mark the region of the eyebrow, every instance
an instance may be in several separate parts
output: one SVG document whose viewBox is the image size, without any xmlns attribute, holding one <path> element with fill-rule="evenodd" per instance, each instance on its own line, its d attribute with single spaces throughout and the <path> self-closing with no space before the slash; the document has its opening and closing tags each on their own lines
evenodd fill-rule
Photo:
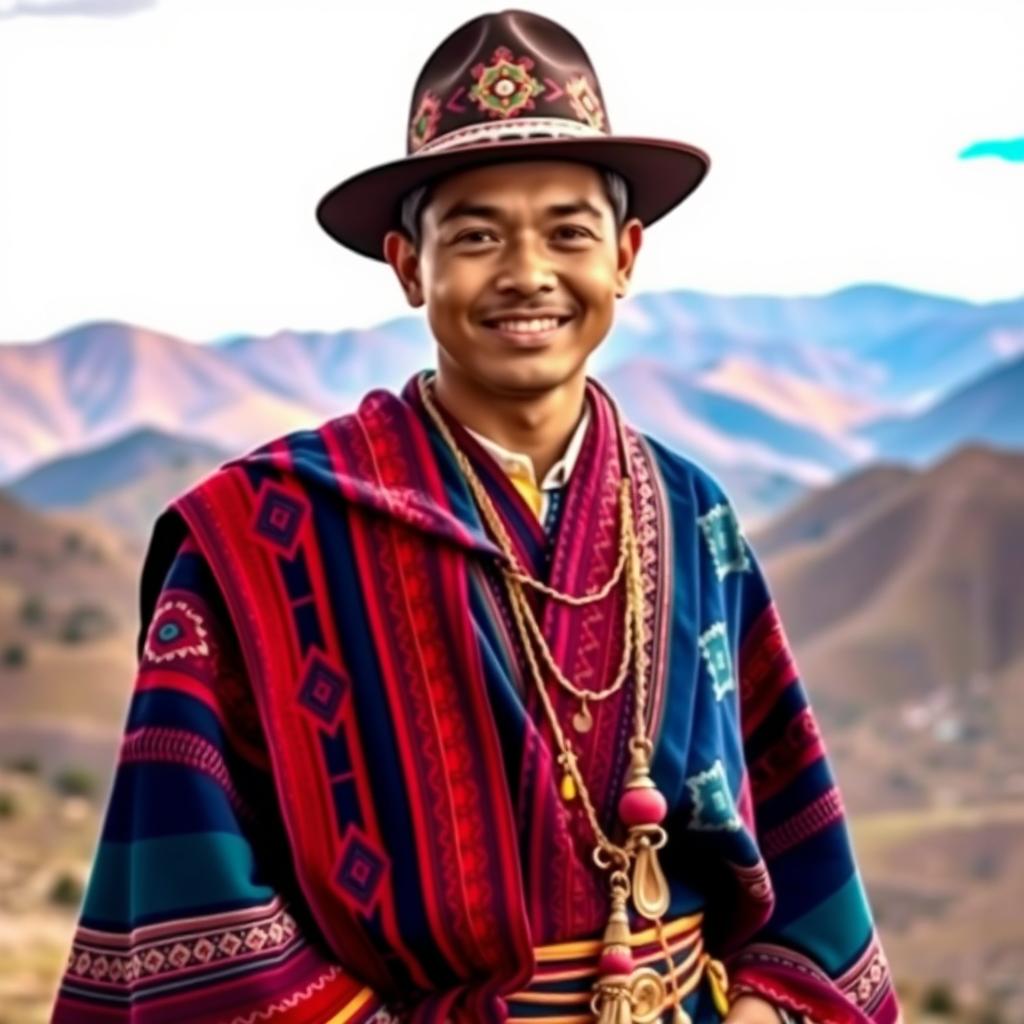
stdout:
<svg viewBox="0 0 1024 1024">
<path fill-rule="evenodd" d="M 503 213 L 499 207 L 460 200 L 443 213 L 438 221 L 439 225 L 460 217 L 472 217 L 496 221 L 502 219 Z M 580 198 L 572 202 L 549 205 L 544 212 L 545 216 L 550 217 L 572 216 L 578 214 L 589 214 L 599 221 L 602 213 L 586 199 Z"/>
</svg>

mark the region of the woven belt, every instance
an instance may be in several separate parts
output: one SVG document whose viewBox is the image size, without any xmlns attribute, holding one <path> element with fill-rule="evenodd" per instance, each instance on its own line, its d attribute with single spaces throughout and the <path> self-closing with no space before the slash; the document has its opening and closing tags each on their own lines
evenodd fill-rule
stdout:
<svg viewBox="0 0 1024 1024">
<path fill-rule="evenodd" d="M 599 938 L 544 946 L 535 949 L 536 973 L 527 988 L 506 997 L 509 1011 L 508 1024 L 592 1024 L 595 1017 L 589 1006 L 603 944 Z M 703 978 L 707 976 L 712 998 L 722 1017 L 727 1015 L 727 980 L 724 966 L 705 952 L 701 927 L 703 914 L 699 912 L 662 924 L 660 939 L 657 926 L 631 934 L 631 946 L 637 972 L 655 970 L 665 981 L 666 998 L 662 1006 L 635 1007 L 632 1019 L 639 1022 L 656 1022 L 662 1014 L 696 990 Z M 669 982 L 667 950 L 673 964 L 674 986 Z"/>
</svg>

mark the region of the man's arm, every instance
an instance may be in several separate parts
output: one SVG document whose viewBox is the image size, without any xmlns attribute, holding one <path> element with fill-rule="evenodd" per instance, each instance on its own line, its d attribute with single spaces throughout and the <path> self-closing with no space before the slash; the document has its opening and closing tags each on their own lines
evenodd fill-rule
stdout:
<svg viewBox="0 0 1024 1024">
<path fill-rule="evenodd" d="M 208 566 L 188 536 L 179 547 L 153 606 L 141 653 L 114 783 L 76 934 L 54 1008 L 54 1022 L 188 1020 L 190 1024 L 277 1019 L 314 1024 L 337 1016 L 354 1023 L 392 1020 L 379 996 L 327 952 L 293 877 L 258 714 L 229 621 Z"/>
<path fill-rule="evenodd" d="M 812 1019 L 890 1024 L 900 1018 L 892 981 L 854 853 L 841 796 L 820 729 L 757 555 L 743 538 L 748 566 L 739 576 L 735 656 L 744 758 L 758 845 L 767 866 L 776 901 L 770 918 L 752 939 L 728 958 L 731 999 L 747 994 L 759 996 L 792 1013 Z"/>
</svg>

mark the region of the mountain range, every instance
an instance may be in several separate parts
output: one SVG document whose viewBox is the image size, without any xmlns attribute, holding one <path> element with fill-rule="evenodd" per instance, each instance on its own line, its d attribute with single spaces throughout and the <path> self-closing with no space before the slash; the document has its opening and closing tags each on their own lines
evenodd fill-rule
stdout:
<svg viewBox="0 0 1024 1024">
<path fill-rule="evenodd" d="M 807 491 L 881 459 L 924 464 L 971 440 L 1017 447 L 1024 438 L 1024 406 L 1014 400 L 1024 384 L 1024 299 L 980 305 L 877 285 L 861 285 L 817 297 L 715 296 L 688 291 L 638 295 L 620 304 L 612 334 L 592 356 L 590 371 L 609 386 L 629 419 L 720 475 L 750 524 L 760 524 Z M 82 324 L 40 342 L 0 345 L 0 482 L 39 507 L 74 507 L 86 500 L 100 503 L 127 483 L 116 478 L 132 465 L 136 497 L 124 493 L 99 516 L 131 529 L 134 514 L 145 516 L 187 472 L 165 476 L 163 488 L 143 484 L 174 448 L 177 460 L 200 466 L 349 410 L 372 387 L 400 388 L 411 373 L 433 363 L 434 344 L 421 317 L 402 317 L 371 328 L 330 332 L 283 331 L 266 337 L 234 336 L 199 345 L 149 329 L 112 321 Z"/>
</svg>

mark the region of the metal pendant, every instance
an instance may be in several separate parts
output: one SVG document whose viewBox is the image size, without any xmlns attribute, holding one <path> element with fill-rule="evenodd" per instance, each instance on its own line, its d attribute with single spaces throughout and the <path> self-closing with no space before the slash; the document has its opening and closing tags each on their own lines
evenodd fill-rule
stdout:
<svg viewBox="0 0 1024 1024">
<path fill-rule="evenodd" d="M 649 920 L 656 920 L 664 916 L 668 909 L 670 900 L 669 886 L 660 864 L 657 850 L 650 840 L 649 836 L 645 835 L 640 837 L 635 856 L 631 888 L 634 906 L 639 914 Z"/>
<path fill-rule="evenodd" d="M 636 1024 L 652 1024 L 661 1018 L 667 995 L 665 980 L 654 968 L 645 967 L 636 970 L 630 978 L 630 998 L 632 1014 L 632 1021 Z"/>
<path fill-rule="evenodd" d="M 574 715 L 572 720 L 575 730 L 579 733 L 587 733 L 592 729 L 594 722 L 592 714 L 590 711 L 588 702 L 584 698 L 579 709 Z"/>
<path fill-rule="evenodd" d="M 636 970 L 627 978 L 602 979 L 596 984 L 591 1006 L 596 1024 L 653 1024 L 661 1018 L 667 997 L 666 981 L 653 968 L 645 967 Z"/>
</svg>

